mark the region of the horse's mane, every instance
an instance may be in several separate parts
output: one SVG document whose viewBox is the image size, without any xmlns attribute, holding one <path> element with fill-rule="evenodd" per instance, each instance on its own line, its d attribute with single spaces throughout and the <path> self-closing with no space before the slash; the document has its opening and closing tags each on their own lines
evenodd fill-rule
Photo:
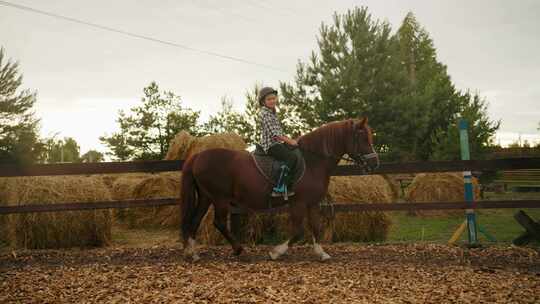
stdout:
<svg viewBox="0 0 540 304">
<path fill-rule="evenodd" d="M 337 156 L 345 151 L 343 151 L 345 139 L 347 134 L 350 134 L 350 130 L 352 129 L 354 121 L 352 119 L 328 123 L 300 137 L 298 141 L 300 147 L 305 150 L 326 156 Z"/>
</svg>

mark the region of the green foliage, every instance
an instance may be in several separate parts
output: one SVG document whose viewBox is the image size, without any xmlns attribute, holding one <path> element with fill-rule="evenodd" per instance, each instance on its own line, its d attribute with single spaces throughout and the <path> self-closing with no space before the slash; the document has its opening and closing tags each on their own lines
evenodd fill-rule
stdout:
<svg viewBox="0 0 540 304">
<path fill-rule="evenodd" d="M 250 139 L 250 135 L 253 131 L 250 127 L 245 116 L 233 110 L 233 101 L 226 97 L 222 97 L 221 104 L 221 110 L 214 115 L 210 116 L 209 120 L 202 126 L 203 131 L 205 134 L 220 133 L 224 133 L 229 132 L 236 133 L 244 137 L 246 141 Z"/>
<path fill-rule="evenodd" d="M 489 143 L 499 124 L 488 120 L 484 103 L 466 93 L 461 93 L 455 89 L 444 65 L 437 60 L 436 51 L 432 40 L 426 30 L 421 27 L 412 13 L 408 13 L 397 33 L 392 34 L 389 24 L 374 20 L 365 7 L 353 9 L 342 15 L 335 14 L 333 24 L 321 26 L 318 41 L 319 52 L 312 52 L 309 62 L 299 62 L 294 83 L 280 83 L 285 108 L 294 125 L 301 125 L 297 129 L 311 129 L 332 121 L 367 116 L 376 134 L 376 141 L 379 151 L 384 152 L 385 160 L 424 160 L 447 156 L 442 145 L 436 145 L 444 140 L 440 137 L 450 134 L 458 116 L 467 115 L 480 130 L 470 138 L 477 152 L 481 154 Z"/>
<path fill-rule="evenodd" d="M 500 125 L 500 121 L 494 122 L 490 120 L 487 115 L 487 102 L 481 98 L 478 94 L 471 95 L 469 91 L 459 96 L 460 106 L 460 111 L 451 118 L 450 126 L 446 130 L 440 129 L 436 132 L 431 141 L 434 143 L 434 152 L 431 157 L 436 160 L 455 160 L 460 159 L 460 153 L 459 130 L 458 121 L 460 117 L 465 119 L 469 124 L 468 129 L 469 143 L 471 159 L 484 159 L 491 150 L 493 144 L 493 138 Z"/>
<path fill-rule="evenodd" d="M 51 163 L 74 162 L 80 162 L 80 148 L 78 144 L 74 138 L 67 137 L 62 140 L 56 139 L 55 137 L 45 138 L 47 139 L 42 140 L 44 146 L 44 150 L 40 158 L 41 161 L 45 163 Z"/>
<path fill-rule="evenodd" d="M 234 111 L 232 107 L 233 105 L 232 100 L 226 98 L 222 98 L 222 109 L 215 115 L 211 116 L 209 120 L 203 127 L 204 133 L 229 132 L 234 132 L 241 136 L 248 145 L 258 142 L 260 137 L 259 117 L 260 107 L 257 98 L 258 91 L 260 90 L 261 86 L 257 84 L 245 93 L 246 102 L 244 111 L 242 113 Z M 295 137 L 301 133 L 302 125 L 295 121 L 295 117 L 290 107 L 285 104 L 278 105 L 278 115 L 281 121 L 285 134 L 291 137 Z"/>
<path fill-rule="evenodd" d="M 131 114 L 127 114 L 122 111 L 119 112 L 118 122 L 120 131 L 108 136 L 99 137 L 101 141 L 108 146 L 111 151 L 109 154 L 119 160 L 140 159 L 138 160 L 161 159 L 165 156 L 170 142 L 179 131 L 185 130 L 194 135 L 198 135 L 198 121 L 200 113 L 187 108 L 182 107 L 180 97 L 171 92 L 160 92 L 157 84 L 153 81 L 148 87 L 144 88 L 144 95 L 141 104 L 130 109 Z"/>
<path fill-rule="evenodd" d="M 35 118 L 32 109 L 36 100 L 36 93 L 20 89 L 22 82 L 22 76 L 18 70 L 18 63 L 6 59 L 4 48 L 0 48 L 0 163 L 14 163 L 27 164 L 35 162 L 43 151 L 43 147 L 38 138 L 38 128 L 39 120 Z"/>
<path fill-rule="evenodd" d="M 98 151 L 94 150 L 90 150 L 88 151 L 80 157 L 80 161 L 86 163 L 103 162 L 104 160 L 104 154 Z"/>
</svg>

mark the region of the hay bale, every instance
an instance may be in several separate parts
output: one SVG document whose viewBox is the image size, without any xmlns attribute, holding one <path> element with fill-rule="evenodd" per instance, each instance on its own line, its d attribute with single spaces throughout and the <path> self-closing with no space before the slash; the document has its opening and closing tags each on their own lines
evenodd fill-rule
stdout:
<svg viewBox="0 0 540 304">
<path fill-rule="evenodd" d="M 175 174 L 164 173 L 151 175 L 143 178 L 125 178 L 117 180 L 115 187 L 115 199 L 144 199 L 167 198 L 177 198 L 180 196 L 181 180 L 181 175 L 179 172 Z M 119 219 L 125 222 L 129 228 L 144 228 L 155 227 L 178 228 L 180 224 L 180 211 L 178 206 L 162 206 L 160 207 L 128 208 L 123 210 L 119 215 Z"/>
<path fill-rule="evenodd" d="M 122 177 L 117 180 L 114 187 L 114 198 L 119 200 L 128 199 L 179 198 L 181 193 L 181 172 L 164 172 L 164 173 L 148 175 L 144 177 Z M 181 220 L 180 210 L 179 206 L 163 206 L 159 207 L 151 207 L 120 209 L 117 218 L 129 228 L 156 228 L 179 229 Z M 201 222 L 198 234 L 198 239 L 200 243 L 210 245 L 224 244 L 225 240 L 213 225 L 213 208 L 212 206 Z"/>
<path fill-rule="evenodd" d="M 389 216 L 383 212 L 372 211 L 368 212 L 342 213 L 336 214 L 334 218 L 326 218 L 323 235 L 326 242 L 360 241 L 364 242 L 375 241 L 382 241 L 386 239 L 391 224 L 391 220 Z M 390 185 L 382 176 L 376 175 L 368 176 L 341 176 L 331 177 L 328 193 L 328 200 L 337 203 L 390 203 L 393 199 L 393 193 Z"/>
<path fill-rule="evenodd" d="M 114 189 L 114 187 L 116 182 L 121 179 L 140 179 L 146 177 L 150 175 L 149 173 L 127 173 L 125 174 L 110 174 L 94 175 L 101 178 L 103 182 L 111 192 L 113 195 Z"/>
<path fill-rule="evenodd" d="M 110 242 L 112 218 L 110 210 L 95 210 L 93 211 L 79 211 L 21 214 L 16 214 L 8 216 L 8 238 L 11 246 L 30 249 L 98 246 L 105 246 Z M 51 204 L 69 202 L 80 202 L 107 201 L 111 200 L 110 193 L 100 178 L 75 176 L 56 176 L 54 177 L 19 177 L 6 179 L 4 186 L 4 191 L 0 192 L 0 201 L 10 205 L 35 204 Z"/>
<path fill-rule="evenodd" d="M 183 160 L 187 159 L 187 153 L 192 145 L 196 138 L 192 136 L 186 131 L 180 131 L 175 137 L 169 145 L 169 148 L 165 158 L 167 160 Z"/>
<path fill-rule="evenodd" d="M 224 133 L 208 135 L 203 137 L 194 137 L 185 131 L 180 131 L 169 145 L 169 149 L 165 158 L 167 160 L 183 160 L 195 154 L 209 149 L 220 148 L 235 150 L 245 150 L 247 146 L 243 139 L 238 135 L 234 133 Z"/>
<path fill-rule="evenodd" d="M 417 174 L 407 189 L 406 198 L 407 202 L 443 202 L 464 201 L 464 182 L 462 173 L 450 172 L 452 173 L 435 173 Z M 447 215 L 463 215 L 464 210 L 418 210 L 411 214 L 428 216 Z M 473 189 L 475 200 L 479 199 L 480 195 L 478 180 L 473 177 Z"/>
<path fill-rule="evenodd" d="M 105 179 L 114 180 L 113 184 L 110 186 L 112 198 L 115 200 L 123 200 L 134 199 L 133 194 L 133 188 L 142 180 L 151 176 L 151 174 L 117 174 L 116 178 L 102 177 Z"/>
</svg>

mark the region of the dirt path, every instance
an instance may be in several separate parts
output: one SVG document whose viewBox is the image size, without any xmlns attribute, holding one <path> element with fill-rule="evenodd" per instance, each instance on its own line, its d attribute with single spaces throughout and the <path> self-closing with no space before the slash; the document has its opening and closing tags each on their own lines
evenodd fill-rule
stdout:
<svg viewBox="0 0 540 304">
<path fill-rule="evenodd" d="M 408 245 L 334 245 L 325 247 L 335 259 L 325 263 L 317 262 L 308 246 L 295 247 L 279 262 L 268 261 L 266 257 L 267 246 L 247 248 L 247 254 L 238 258 L 231 257 L 229 247 L 214 247 L 203 249 L 201 262 L 194 264 L 182 260 L 179 246 L 160 246 L 148 248 L 114 248 L 87 250 L 64 250 L 30 251 L 0 254 L 0 303 L 87 303 L 91 302 L 126 303 L 315 303 L 540 303 L 540 258 L 538 250 L 530 249 L 493 247 L 472 250 L 433 244 L 412 244 Z"/>
</svg>

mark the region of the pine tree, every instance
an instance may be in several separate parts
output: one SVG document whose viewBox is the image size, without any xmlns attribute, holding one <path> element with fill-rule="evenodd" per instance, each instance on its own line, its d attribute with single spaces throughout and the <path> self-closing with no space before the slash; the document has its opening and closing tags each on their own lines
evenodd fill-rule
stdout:
<svg viewBox="0 0 540 304">
<path fill-rule="evenodd" d="M 396 130 L 398 135 L 394 144 L 399 147 L 399 151 L 408 151 L 401 154 L 399 158 L 409 160 L 420 159 L 427 160 L 433 152 L 433 144 L 429 139 L 437 132 L 447 129 L 451 123 L 451 119 L 459 110 L 459 97 L 446 70 L 446 66 L 438 61 L 434 44 L 427 31 L 420 26 L 413 13 L 409 12 L 404 19 L 397 33 L 400 47 L 400 54 L 402 65 L 402 70 L 407 72 L 408 84 L 404 89 L 401 95 L 402 107 L 407 109 L 406 113 L 410 122 L 405 124 L 400 130 Z"/>
<path fill-rule="evenodd" d="M 407 122 L 403 114 L 407 109 L 400 100 L 403 89 L 407 82 L 407 75 L 401 68 L 398 39 L 392 34 L 390 24 L 374 20 L 365 7 L 353 9 L 342 15 L 335 14 L 332 25 L 323 24 L 320 29 L 318 40 L 318 52 L 313 51 L 309 62 L 299 62 L 294 84 L 282 83 L 281 87 L 284 97 L 284 102 L 291 113 L 295 114 L 295 125 L 303 126 L 304 130 L 314 128 L 331 121 L 369 116 L 370 125 L 375 127 L 380 150 L 387 150 L 392 147 L 395 131 Z"/>
<path fill-rule="evenodd" d="M 438 61 L 435 46 L 427 31 L 422 28 L 412 13 L 408 13 L 397 32 L 393 34 L 388 23 L 375 21 L 364 7 L 353 9 L 342 15 L 335 14 L 333 24 L 321 26 L 318 41 L 318 52 L 312 52 L 309 63 L 299 62 L 294 83 L 282 83 L 281 88 L 288 113 L 294 113 L 294 123 L 312 128 L 331 121 L 367 116 L 376 134 L 376 144 L 379 151 L 384 153 L 385 160 L 397 160 L 404 161 L 432 159 L 436 144 L 444 139 L 438 137 L 448 133 L 455 123 L 455 118 L 464 113 L 466 106 L 473 104 L 453 86 L 445 65 Z M 489 120 L 484 110 L 474 117 L 492 123 L 486 130 L 488 134 L 497 124 Z M 487 144 L 486 139 L 479 136 L 480 145 Z"/>
<path fill-rule="evenodd" d="M 141 160 L 156 159 L 162 159 L 167 152 L 170 143 L 176 134 L 182 130 L 185 130 L 194 135 L 198 135 L 199 131 L 198 120 L 200 113 L 182 106 L 180 97 L 172 92 L 160 92 L 158 85 L 153 81 L 149 86 L 143 89 L 144 93 L 141 104 L 130 109 L 131 114 L 129 115 L 120 110 L 117 121 L 121 130 L 109 136 L 104 136 L 100 137 L 101 141 L 108 146 L 111 151 L 109 154 L 120 160 L 137 159 Z"/>
<path fill-rule="evenodd" d="M 21 90 L 22 76 L 18 69 L 18 63 L 6 58 L 4 49 L 0 47 L 0 163 L 12 163 L 27 164 L 35 162 L 43 151 L 43 145 L 39 142 L 38 133 L 39 121 L 32 110 L 36 101 L 36 93 L 28 90 Z"/>
</svg>

